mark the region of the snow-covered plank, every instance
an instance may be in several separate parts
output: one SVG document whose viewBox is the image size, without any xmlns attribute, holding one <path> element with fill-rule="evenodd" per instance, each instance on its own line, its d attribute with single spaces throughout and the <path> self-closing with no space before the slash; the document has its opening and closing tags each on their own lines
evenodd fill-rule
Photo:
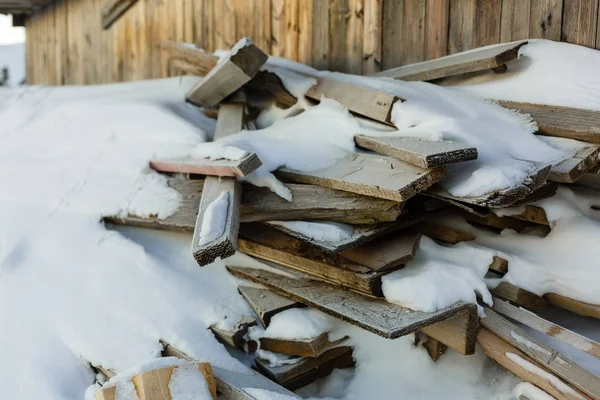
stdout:
<svg viewBox="0 0 600 400">
<path fill-rule="evenodd" d="M 102 9 L 101 21 L 103 29 L 108 29 L 130 8 L 138 1 L 136 0 L 112 0 Z"/>
<path fill-rule="evenodd" d="M 384 273 L 377 272 L 355 263 L 345 260 L 334 254 L 328 254 L 312 246 L 306 245 L 298 240 L 271 229 L 254 224 L 250 226 L 242 225 L 238 242 L 239 250 L 262 261 L 274 262 L 321 279 L 373 296 L 382 296 L 381 277 Z"/>
<path fill-rule="evenodd" d="M 600 343 L 567 329 L 522 308 L 516 307 L 507 302 L 498 299 L 494 299 L 494 303 L 493 310 L 503 315 L 543 333 L 571 346 L 596 357 L 600 359 Z"/>
<path fill-rule="evenodd" d="M 150 167 L 159 172 L 178 173 L 195 174 L 216 176 L 229 177 L 243 177 L 248 175 L 260 167 L 262 163 L 256 154 L 250 153 L 238 160 L 222 159 L 212 160 L 208 158 L 182 157 L 154 160 L 150 161 Z"/>
<path fill-rule="evenodd" d="M 366 154 L 351 153 L 339 160 L 334 165 L 319 170 L 308 172 L 299 171 L 283 168 L 277 169 L 276 175 L 294 182 L 313 184 L 334 189 L 401 202 L 405 201 L 419 192 L 424 190 L 445 177 L 447 169 L 443 167 L 426 170 L 391 157 Z"/>
<path fill-rule="evenodd" d="M 505 208 L 524 198 L 538 188 L 545 184 L 551 169 L 551 165 L 540 165 L 536 171 L 527 178 L 527 180 L 520 185 L 509 188 L 494 191 L 481 196 L 465 197 L 453 196 L 440 185 L 435 185 L 428 189 L 427 193 L 434 196 L 451 200 L 461 203 L 465 203 L 492 208 Z"/>
<path fill-rule="evenodd" d="M 413 229 L 404 229 L 398 232 L 394 232 L 344 251 L 338 254 L 342 257 L 375 271 L 384 271 L 399 267 L 412 260 L 418 247 L 420 237 L 420 233 Z"/>
<path fill-rule="evenodd" d="M 456 244 L 465 241 L 471 241 L 475 239 L 473 235 L 450 228 L 443 226 L 427 222 L 423 222 L 418 224 L 415 228 L 422 234 L 434 239 L 451 244 Z"/>
<path fill-rule="evenodd" d="M 330 374 L 335 368 L 347 368 L 354 365 L 352 348 L 347 346 L 341 346 L 329 350 L 316 358 L 307 357 L 299 359 L 296 363 L 277 366 L 271 366 L 269 361 L 256 357 L 255 361 L 255 366 L 257 370 L 270 379 L 291 390 L 296 390 Z"/>
<path fill-rule="evenodd" d="M 576 183 L 579 186 L 587 187 L 593 189 L 600 190 L 600 166 L 591 169 L 580 178 Z"/>
<path fill-rule="evenodd" d="M 586 142 L 600 144 L 600 112 L 596 111 L 558 106 L 547 105 L 506 101 L 498 101 L 501 105 L 507 108 L 517 110 L 522 113 L 531 115 L 532 119 L 538 124 L 538 133 L 544 135 L 575 139 Z"/>
<path fill-rule="evenodd" d="M 501 257 L 497 256 L 493 256 L 493 259 L 491 264 L 490 264 L 488 269 L 503 275 L 507 273 L 508 271 L 508 261 L 505 259 Z"/>
<path fill-rule="evenodd" d="M 509 301 L 519 306 L 535 312 L 538 312 L 542 310 L 546 307 L 548 302 L 542 297 L 526 290 L 506 282 L 503 282 L 495 288 L 490 290 L 491 293 L 496 296 Z"/>
<path fill-rule="evenodd" d="M 600 319 L 600 305 L 591 304 L 572 299 L 567 297 L 552 293 L 544 294 L 544 297 L 549 303 L 553 305 L 584 316 Z"/>
<path fill-rule="evenodd" d="M 477 337 L 477 341 L 486 355 L 523 380 L 532 384 L 543 390 L 556 399 L 573 400 L 577 400 L 586 399 L 587 397 L 573 388 L 563 381 L 543 368 L 522 352 L 486 329 L 481 327 Z"/>
<path fill-rule="evenodd" d="M 239 349 L 244 349 L 244 345 L 246 344 L 245 336 L 247 333 L 249 328 L 257 324 L 255 318 L 248 316 L 242 316 L 240 319 L 231 330 L 219 328 L 218 326 L 210 326 L 209 328 L 218 340 L 232 347 L 235 347 Z"/>
<path fill-rule="evenodd" d="M 472 304 L 458 303 L 445 309 L 430 313 L 411 310 L 381 299 L 365 296 L 353 291 L 299 275 L 292 277 L 264 270 L 245 268 L 228 265 L 228 270 L 237 277 L 261 284 L 284 296 L 288 297 L 386 338 L 394 339 L 420 330 L 462 354 L 473 354 L 475 347 L 475 339 L 477 327 L 476 307 Z"/>
<path fill-rule="evenodd" d="M 170 41 L 165 41 L 161 43 L 161 48 L 169 56 L 169 60 L 172 66 L 175 61 L 182 61 L 181 68 L 184 71 L 195 75 L 204 76 L 217 65 L 219 58 L 212 54 L 186 44 Z"/>
<path fill-rule="evenodd" d="M 574 183 L 584 175 L 588 171 L 592 168 L 598 165 L 598 158 L 600 147 L 589 143 L 587 146 L 579 150 L 573 157 L 563 161 L 552 167 L 549 175 L 548 180 L 560 183 Z"/>
<path fill-rule="evenodd" d="M 422 213 L 409 213 L 399 217 L 396 221 L 377 224 L 357 225 L 337 225 L 342 237 L 334 239 L 325 237 L 319 237 L 317 226 L 311 227 L 309 223 L 300 222 L 306 226 L 302 227 L 294 226 L 294 222 L 286 223 L 279 221 L 265 221 L 264 224 L 271 227 L 310 245 L 315 246 L 326 252 L 333 253 L 339 253 L 368 242 L 374 239 L 408 227 L 421 221 L 424 217 Z M 327 222 L 321 222 L 327 226 L 332 226 Z M 331 229 L 336 229 L 334 225 Z"/>
<path fill-rule="evenodd" d="M 449 164 L 473 160 L 477 159 L 478 153 L 476 148 L 449 141 L 432 141 L 409 137 L 378 137 L 358 135 L 354 138 L 357 145 L 384 155 L 390 156 L 417 166 L 424 168 L 434 168 L 444 166 Z"/>
<path fill-rule="evenodd" d="M 260 288 L 247 286 L 239 286 L 238 290 L 260 320 L 264 327 L 268 327 L 270 323 L 271 318 L 276 314 L 291 308 L 302 307 L 303 304 L 289 299 L 264 288 Z"/>
<path fill-rule="evenodd" d="M 325 332 L 313 338 L 300 338 L 294 339 L 271 337 L 263 337 L 259 339 L 260 345 L 260 349 L 276 353 L 296 356 L 316 358 L 345 341 L 348 337 L 344 337 L 333 341 L 329 340 L 329 332 Z"/>
<path fill-rule="evenodd" d="M 240 373 L 227 370 L 213 366 L 213 370 L 216 380 L 216 384 L 217 392 L 221 398 L 233 400 L 260 400 L 265 397 L 257 397 L 252 394 L 254 388 L 261 391 L 272 392 L 290 399 L 302 399 L 295 394 L 263 376 L 257 372 L 250 370 L 245 373 Z M 162 356 L 168 356 L 175 357 L 189 361 L 195 361 L 190 356 L 166 342 L 161 341 L 163 347 Z M 262 392 L 263 396 L 266 393 Z"/>
<path fill-rule="evenodd" d="M 496 68 L 503 66 L 509 61 L 516 59 L 518 55 L 518 49 L 528 41 L 519 42 L 485 47 L 451 55 L 431 60 L 399 67 L 377 73 L 374 76 L 390 77 L 406 81 L 428 81 L 441 78 Z"/>
<path fill-rule="evenodd" d="M 595 399 L 600 398 L 600 379 L 593 374 L 564 356 L 559 352 L 549 347 L 528 335 L 521 329 L 517 326 L 499 315 L 490 309 L 486 309 L 486 317 L 480 320 L 481 325 L 500 338 L 516 348 L 541 365 L 577 389 L 589 396 Z"/>
<path fill-rule="evenodd" d="M 386 124 L 391 125 L 391 115 L 393 106 L 396 101 L 404 101 L 398 97 L 391 94 L 360 86 L 331 79 L 321 77 L 317 77 L 317 84 L 307 91 L 306 97 L 319 102 L 323 96 L 336 100 L 345 106 L 349 111 Z"/>
<path fill-rule="evenodd" d="M 209 108 L 215 106 L 239 89 L 256 75 L 262 66 L 266 63 L 268 56 L 246 38 L 243 38 L 234 46 L 229 55 L 219 61 L 215 67 L 209 71 L 206 75 L 186 96 L 187 101 L 198 106 Z"/>
</svg>

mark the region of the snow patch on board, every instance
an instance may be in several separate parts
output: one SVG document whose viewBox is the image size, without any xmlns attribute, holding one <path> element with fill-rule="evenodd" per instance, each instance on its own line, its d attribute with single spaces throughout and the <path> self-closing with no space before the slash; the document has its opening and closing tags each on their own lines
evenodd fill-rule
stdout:
<svg viewBox="0 0 600 400">
<path fill-rule="evenodd" d="M 198 245 L 201 246 L 214 241 L 224 234 L 227 222 L 229 205 L 231 200 L 228 191 L 223 192 L 209 204 L 205 210 L 201 226 L 200 235 Z"/>
</svg>

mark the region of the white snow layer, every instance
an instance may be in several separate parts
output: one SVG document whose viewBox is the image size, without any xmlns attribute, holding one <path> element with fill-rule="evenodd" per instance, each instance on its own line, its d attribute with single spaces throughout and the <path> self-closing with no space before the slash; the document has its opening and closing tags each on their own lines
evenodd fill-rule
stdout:
<svg viewBox="0 0 600 400">
<path fill-rule="evenodd" d="M 206 208 L 202 222 L 201 227 L 199 241 L 198 245 L 201 246 L 214 241 L 221 236 L 225 232 L 228 214 L 229 202 L 230 204 L 229 192 L 223 192 L 209 204 Z"/>
<path fill-rule="evenodd" d="M 353 226 L 348 224 L 329 222 L 288 221 L 269 221 L 269 224 L 280 226 L 288 230 L 299 233 L 311 239 L 323 242 L 338 242 L 351 238 L 353 233 Z"/>
<path fill-rule="evenodd" d="M 8 67 L 9 79 L 7 85 L 10 87 L 15 87 L 22 83 L 25 79 L 25 43 L 14 43 L 16 44 L 0 45 L 0 72 L 4 67 Z"/>
</svg>

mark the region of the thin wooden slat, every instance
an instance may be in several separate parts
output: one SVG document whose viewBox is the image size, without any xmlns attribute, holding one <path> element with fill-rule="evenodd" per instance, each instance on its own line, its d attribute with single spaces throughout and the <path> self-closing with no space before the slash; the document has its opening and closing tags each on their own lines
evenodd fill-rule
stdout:
<svg viewBox="0 0 600 400">
<path fill-rule="evenodd" d="M 563 5 L 562 22 L 561 36 L 559 40 L 571 43 L 594 48 L 596 44 L 597 29 L 598 21 L 598 0 L 584 0 L 582 1 L 565 1 Z"/>
<path fill-rule="evenodd" d="M 427 337 L 426 341 L 422 345 L 427 351 L 431 359 L 435 362 L 444 354 L 448 347 L 442 343 L 437 340 L 430 337 Z"/>
<path fill-rule="evenodd" d="M 298 43 L 299 37 L 298 32 L 299 4 L 299 0 L 285 0 L 285 7 L 284 22 L 285 30 L 284 49 L 283 56 L 294 61 L 298 61 Z"/>
<path fill-rule="evenodd" d="M 254 17 L 254 25 L 255 33 L 252 39 L 253 39 L 258 47 L 268 54 L 272 54 L 272 25 L 271 4 L 271 0 L 255 0 Z"/>
<path fill-rule="evenodd" d="M 538 133 L 544 135 L 561 137 L 575 139 L 591 143 L 600 144 L 600 112 L 596 111 L 565 107 L 527 103 L 500 101 L 499 103 L 504 107 L 518 111 L 522 113 L 531 115 L 532 119 L 538 124 Z"/>
<path fill-rule="evenodd" d="M 130 8 L 135 4 L 137 0 L 112 0 L 102 9 L 101 21 L 103 29 L 108 29 Z"/>
<path fill-rule="evenodd" d="M 209 175 L 227 177 L 243 177 L 248 175 L 260 167 L 262 163 L 255 153 L 251 153 L 238 160 L 220 159 L 212 160 L 207 158 L 181 157 L 168 159 L 154 160 L 150 161 L 150 167 L 159 172 L 183 173 Z"/>
<path fill-rule="evenodd" d="M 541 367 L 525 354 L 486 329 L 482 328 L 478 333 L 477 340 L 485 354 L 513 373 L 524 381 L 532 384 L 542 389 L 556 399 L 573 400 L 580 400 L 584 397 L 564 382 Z M 572 393 L 566 393 L 565 389 L 568 391 L 572 390 Z"/>
<path fill-rule="evenodd" d="M 348 27 L 349 3 L 350 0 L 330 0 L 329 43 L 329 69 L 335 71 L 346 72 L 346 59 L 348 55 L 345 44 L 346 42 L 346 35 Z"/>
<path fill-rule="evenodd" d="M 449 20 L 450 0 L 426 0 L 425 27 L 425 39 L 424 60 L 428 60 L 442 57 L 447 55 L 448 32 Z"/>
<path fill-rule="evenodd" d="M 385 70 L 402 65 L 402 56 L 401 52 L 397 51 L 397 45 L 402 39 L 403 31 L 402 27 L 403 19 L 403 4 L 404 0 L 382 0 L 383 15 L 382 30 L 382 37 L 384 38 L 382 42 L 382 69 Z"/>
<path fill-rule="evenodd" d="M 364 18 L 364 0 L 348 0 L 347 28 L 345 38 L 345 53 L 346 51 L 344 72 L 360 75 L 362 73 L 363 65 Z"/>
<path fill-rule="evenodd" d="M 341 159 L 332 166 L 315 171 L 305 172 L 279 168 L 276 173 L 277 175 L 295 182 L 313 184 L 354 193 L 397 201 L 404 201 L 442 179 L 447 171 L 443 168 L 425 170 L 400 161 L 390 157 L 353 153 Z"/>
<path fill-rule="evenodd" d="M 264 327 L 268 327 L 272 317 L 280 312 L 293 308 L 302 307 L 301 303 L 291 300 L 267 289 L 247 286 L 239 286 L 238 290 L 260 320 Z"/>
<path fill-rule="evenodd" d="M 532 359 L 539 363 L 552 372 L 580 391 L 593 398 L 600 398 L 600 379 L 591 373 L 553 349 L 528 335 L 522 330 L 490 309 L 486 309 L 486 317 L 482 318 L 480 322 L 482 326 L 522 352 Z"/>
<path fill-rule="evenodd" d="M 521 308 L 514 306 L 507 302 L 495 299 L 494 302 L 493 310 L 501 314 L 558 340 L 571 346 L 587 353 L 595 357 L 600 358 L 600 343 L 579 334 L 547 320 L 533 313 Z"/>
<path fill-rule="evenodd" d="M 551 304 L 558 307 L 565 309 L 583 316 L 594 317 L 592 318 L 600 319 L 600 305 L 596 305 L 583 302 L 559 295 L 557 294 L 549 293 L 544 295 L 544 298 Z"/>
<path fill-rule="evenodd" d="M 417 138 L 401 137 L 377 137 L 358 135 L 354 137 L 356 144 L 360 146 L 377 152 L 381 154 L 387 155 L 423 168 L 434 168 L 443 166 L 454 163 L 473 160 L 477 159 L 478 152 L 476 148 L 463 145 L 450 141 L 428 141 Z"/>
<path fill-rule="evenodd" d="M 382 0 L 364 0 L 364 16 L 363 51 L 362 74 L 365 75 L 373 74 L 380 71 L 382 58 L 382 15 L 383 7 Z"/>
<path fill-rule="evenodd" d="M 476 8 L 477 0 L 450 0 L 450 19 L 448 39 L 448 53 L 452 54 L 465 51 L 474 48 Z"/>
<path fill-rule="evenodd" d="M 543 298 L 533 293 L 506 282 L 503 282 L 495 288 L 490 290 L 492 294 L 501 298 L 507 300 L 520 307 L 537 312 L 541 311 L 546 307 L 548 302 Z"/>
<path fill-rule="evenodd" d="M 563 0 L 531 0 L 529 38 L 542 38 L 556 41 L 560 40 L 561 34 L 563 4 Z"/>
<path fill-rule="evenodd" d="M 228 270 L 237 277 L 250 280 L 263 285 L 285 296 L 320 310 L 335 317 L 387 338 L 393 339 L 420 330 L 463 354 L 472 354 L 474 348 L 476 325 L 476 310 L 475 306 L 462 303 L 458 303 L 446 309 L 430 313 L 409 310 L 400 306 L 378 299 L 363 296 L 352 291 L 339 288 L 320 281 L 302 278 L 293 278 L 268 271 L 228 266 Z M 449 319 L 469 322 L 461 336 L 466 340 L 458 347 L 455 341 L 450 341 L 441 333 L 445 331 L 445 327 L 435 327 L 436 323 L 449 323 Z M 461 322 L 456 322 L 455 326 L 462 326 Z"/>
<path fill-rule="evenodd" d="M 588 144 L 587 146 L 577 151 L 577 152 L 572 158 L 565 160 L 558 164 L 552 167 L 548 180 L 561 183 L 574 183 L 584 175 L 588 171 L 592 168 L 598 165 L 599 160 L 598 158 L 600 147 L 597 145 Z"/>
<path fill-rule="evenodd" d="M 316 358 L 345 341 L 348 337 L 344 337 L 336 340 L 330 341 L 328 331 L 312 338 L 302 338 L 294 339 L 270 337 L 261 337 L 259 340 L 261 349 L 275 353 L 295 356 Z"/>
<path fill-rule="evenodd" d="M 505 44 L 492 47 L 475 50 L 462 54 L 456 54 L 428 61 L 396 68 L 380 72 L 375 76 L 382 76 L 391 77 L 397 79 L 413 81 L 427 81 L 441 78 L 496 68 L 502 66 L 508 62 L 517 58 L 518 54 L 518 49 L 528 42 L 524 41 L 522 42 Z"/>
<path fill-rule="evenodd" d="M 208 51 L 215 51 L 221 49 L 226 49 L 225 38 L 226 33 L 224 32 L 225 28 L 225 18 L 231 18 L 231 16 L 226 15 L 224 8 L 225 8 L 224 2 L 222 1 L 213 0 L 213 15 L 212 22 L 213 20 L 212 28 L 214 32 L 214 39 L 213 48 Z"/>
<path fill-rule="evenodd" d="M 161 49 L 168 54 L 170 61 L 177 60 L 182 60 L 189 64 L 190 68 L 189 72 L 197 75 L 204 76 L 217 65 L 218 57 L 199 49 L 190 48 L 184 44 L 170 41 L 161 42 Z"/>
<path fill-rule="evenodd" d="M 501 24 L 501 20 L 502 0 L 480 0 L 476 2 L 475 19 L 475 34 L 473 46 L 475 48 L 500 42 Z"/>
<path fill-rule="evenodd" d="M 330 5 L 330 1 L 312 0 L 313 9 L 312 40 L 312 66 L 317 69 L 321 70 L 325 70 L 329 69 L 329 42 L 330 28 L 329 23 Z"/>
<path fill-rule="evenodd" d="M 500 36 L 500 42 L 511 42 L 511 41 L 527 39 L 529 36 L 530 22 L 531 0 L 502 0 Z"/>
<path fill-rule="evenodd" d="M 425 58 L 424 52 L 425 48 L 425 18 L 426 2 L 422 0 L 404 0 L 403 5 L 402 20 L 402 35 L 400 44 L 400 48 L 396 48 L 396 51 L 401 52 L 400 65 L 404 65 L 423 61 Z"/>
<path fill-rule="evenodd" d="M 313 14 L 313 0 L 299 2 L 298 33 L 298 61 L 303 64 L 310 65 L 312 64 L 313 52 L 313 18 L 318 17 Z"/>
</svg>

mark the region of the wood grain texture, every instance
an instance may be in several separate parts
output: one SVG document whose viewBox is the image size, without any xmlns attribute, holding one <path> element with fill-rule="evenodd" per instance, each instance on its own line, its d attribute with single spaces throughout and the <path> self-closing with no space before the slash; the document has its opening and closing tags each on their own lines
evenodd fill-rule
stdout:
<svg viewBox="0 0 600 400">
<path fill-rule="evenodd" d="M 171 366 L 147 371 L 134 376 L 131 380 L 135 388 L 135 390 L 140 400 L 171 400 L 172 398 L 170 391 L 170 383 L 173 373 L 181 366 Z M 204 362 L 197 362 L 196 366 L 205 379 L 209 392 L 214 400 L 217 396 L 216 383 L 211 365 Z"/>
<path fill-rule="evenodd" d="M 435 362 L 444 354 L 448 347 L 442 343 L 430 337 L 426 337 L 428 338 L 422 343 L 422 345 L 428 353 L 431 359 Z"/>
<path fill-rule="evenodd" d="M 463 53 L 454 54 L 436 59 L 417 63 L 383 71 L 374 75 L 390 77 L 397 79 L 412 81 L 428 81 L 441 78 L 475 72 L 495 68 L 517 58 L 518 54 L 518 49 L 528 42 L 524 41 L 523 42 L 511 43 L 501 45 L 490 48 L 484 48 Z"/>
<path fill-rule="evenodd" d="M 256 154 L 251 153 L 238 160 L 220 159 L 212 160 L 208 158 L 182 157 L 167 159 L 163 159 L 150 161 L 150 167 L 159 172 L 180 173 L 207 175 L 226 177 L 243 177 L 248 175 L 260 167 L 262 163 Z"/>
<path fill-rule="evenodd" d="M 382 0 L 383 17 L 382 26 L 382 37 L 385 38 L 382 42 L 382 69 L 385 70 L 402 65 L 402 56 L 401 52 L 397 51 L 397 44 L 401 42 L 403 33 L 403 8 L 404 0 Z"/>
<path fill-rule="evenodd" d="M 162 50 L 167 53 L 171 63 L 175 60 L 180 60 L 185 61 L 188 66 L 188 70 L 186 71 L 203 77 L 215 67 L 218 61 L 218 57 L 199 49 L 193 48 L 182 43 L 170 41 L 166 41 L 160 44 Z"/>
<path fill-rule="evenodd" d="M 425 41 L 424 60 L 428 60 L 442 57 L 447 55 L 449 17 L 450 5 L 450 0 L 426 0 Z"/>
<path fill-rule="evenodd" d="M 522 330 L 490 309 L 486 309 L 486 317 L 482 318 L 480 322 L 482 326 L 522 352 L 533 360 L 542 365 L 547 369 L 561 378 L 578 390 L 593 398 L 600 398 L 600 379 L 591 373 L 569 359 L 565 357 L 559 352 L 549 347 L 528 335 Z"/>
<path fill-rule="evenodd" d="M 548 303 L 544 298 L 526 290 L 506 282 L 503 282 L 495 288 L 490 290 L 492 294 L 503 299 L 507 300 L 516 305 L 535 312 L 538 312 L 544 309 Z M 502 269 L 500 263 L 497 267 L 500 272 Z"/>
<path fill-rule="evenodd" d="M 382 28 L 383 18 L 382 13 L 383 9 L 382 0 L 364 0 L 364 23 L 362 61 L 362 74 L 365 75 L 373 74 L 381 70 L 382 54 Z"/>
<path fill-rule="evenodd" d="M 598 157 L 600 148 L 598 145 L 588 144 L 585 147 L 577 151 L 573 157 L 563 161 L 558 164 L 553 166 L 547 179 L 553 182 L 564 183 L 574 183 L 584 175 L 589 170 L 598 165 L 599 161 Z"/>
<path fill-rule="evenodd" d="M 598 1 L 592 0 L 567 1 L 563 1 L 562 27 L 560 40 L 571 43 L 594 48 L 596 44 L 597 29 L 598 23 Z"/>
<path fill-rule="evenodd" d="M 283 168 L 276 171 L 276 175 L 295 182 L 313 184 L 334 189 L 342 190 L 354 193 L 402 202 L 434 184 L 445 176 L 446 168 L 440 168 L 425 170 L 393 158 L 366 154 L 352 153 L 336 162 L 333 166 L 310 172 L 295 171 Z"/>
<path fill-rule="evenodd" d="M 245 84 L 254 77 L 261 67 L 266 63 L 268 56 L 252 43 L 247 43 L 234 54 L 231 54 L 228 60 L 214 68 L 195 86 L 190 90 L 186 96 L 186 100 L 193 104 L 204 107 L 214 107 Z"/>
<path fill-rule="evenodd" d="M 333 71 L 345 72 L 346 64 L 346 57 L 348 56 L 346 48 L 346 36 L 348 28 L 348 22 L 350 15 L 349 2 L 353 0 L 329 0 L 330 5 L 329 14 L 329 61 L 329 69 Z"/>
<path fill-rule="evenodd" d="M 348 337 L 344 337 L 336 340 L 330 341 L 328 332 L 325 332 L 313 338 L 301 338 L 293 339 L 270 337 L 262 337 L 259 339 L 260 343 L 260 348 L 263 350 L 270 351 L 275 353 L 295 356 L 316 358 L 345 341 Z"/>
<path fill-rule="evenodd" d="M 330 29 L 329 19 L 330 11 L 330 1 L 314 0 L 307 0 L 312 1 L 313 9 L 312 40 L 312 64 L 316 69 L 323 70 L 329 69 L 329 53 L 330 41 L 329 43 Z"/>
<path fill-rule="evenodd" d="M 404 0 L 402 14 L 402 36 L 396 51 L 400 53 L 400 65 L 404 65 L 422 61 L 424 60 L 425 40 L 425 20 L 426 2 L 422 0 Z"/>
<path fill-rule="evenodd" d="M 530 24 L 529 37 L 534 38 L 542 38 L 556 41 L 560 40 L 561 34 L 563 7 L 563 0 L 531 0 L 530 17 Z"/>
<path fill-rule="evenodd" d="M 476 2 L 475 21 L 475 36 L 473 46 L 475 48 L 500 42 L 501 28 L 501 16 L 502 4 L 502 0 L 480 0 Z"/>
<path fill-rule="evenodd" d="M 430 313 L 409 310 L 400 306 L 378 299 L 363 296 L 352 291 L 339 288 L 317 280 L 302 278 L 293 278 L 268 271 L 228 266 L 228 270 L 237 277 L 250 280 L 263 285 L 285 296 L 320 310 L 335 317 L 387 338 L 393 339 L 420 330 L 451 347 L 456 343 L 449 343 L 448 338 L 436 329 L 424 330 L 436 324 L 454 317 L 470 321 L 472 316 L 476 314 L 475 306 L 459 303 L 446 309 Z M 463 337 L 474 336 L 476 323 L 468 327 L 467 332 L 463 332 Z M 457 349 L 457 351 L 474 350 L 474 343 L 472 347 L 468 346 Z"/>
<path fill-rule="evenodd" d="M 509 318 L 554 338 L 562 342 L 589 354 L 600 359 L 600 343 L 558 325 L 522 308 L 516 307 L 505 301 L 494 299 L 494 303 L 493 310 Z"/>
<path fill-rule="evenodd" d="M 504 107 L 515 110 L 525 114 L 530 114 L 533 120 L 537 123 L 539 128 L 538 133 L 544 135 L 561 137 L 575 139 L 591 143 L 600 144 L 600 112 L 596 111 L 565 107 L 516 102 L 500 101 L 499 103 Z"/>
<path fill-rule="evenodd" d="M 268 327 L 270 323 L 271 318 L 278 313 L 291 308 L 303 307 L 301 303 L 291 300 L 267 289 L 247 286 L 239 286 L 238 290 L 260 320 L 264 327 Z"/>
<path fill-rule="evenodd" d="M 448 38 L 448 53 L 452 54 L 465 51 L 474 48 L 476 8 L 477 0 L 450 0 L 450 20 Z"/>
<path fill-rule="evenodd" d="M 357 135 L 354 140 L 358 146 L 404 161 L 422 168 L 434 168 L 465 161 L 476 160 L 478 154 L 476 148 L 463 145 L 450 141 L 430 141 L 417 138 L 403 137 L 375 137 L 371 136 Z"/>
<path fill-rule="evenodd" d="M 213 326 L 208 327 L 218 340 L 227 345 L 233 347 L 243 350 L 248 341 L 245 338 L 249 328 L 257 324 L 255 319 L 250 316 L 242 316 L 234 325 L 233 329 L 223 329 L 213 325 Z"/>
<path fill-rule="evenodd" d="M 433 239 L 439 240 L 451 244 L 456 244 L 465 241 L 471 241 L 475 239 L 473 235 L 450 228 L 432 223 L 426 222 L 421 222 L 415 227 L 420 233 Z"/>
<path fill-rule="evenodd" d="M 526 39 L 529 37 L 530 22 L 531 0 L 503 0 L 502 3 L 501 15 L 500 38 L 500 42 L 507 42 Z"/>
<path fill-rule="evenodd" d="M 344 72 L 359 75 L 363 72 L 363 61 L 364 23 L 364 16 L 365 12 L 364 7 L 364 0 L 347 0 L 348 4 L 348 8 L 345 38 L 345 43 Z"/>
<path fill-rule="evenodd" d="M 316 101 L 320 101 L 322 96 L 336 100 L 342 104 L 352 112 L 363 116 L 386 124 L 391 125 L 391 113 L 393 104 L 401 99 L 393 95 L 368 88 L 338 81 L 326 78 L 318 78 L 318 83 L 307 91 L 306 97 Z"/>
<path fill-rule="evenodd" d="M 550 293 L 543 296 L 551 304 L 558 307 L 565 309 L 583 316 L 592 317 L 600 320 L 600 305 L 596 305 L 583 302 L 576 300 L 563 296 L 556 294 Z"/>
<path fill-rule="evenodd" d="M 102 11 L 102 25 L 103 29 L 108 29 L 130 8 L 135 4 L 137 0 L 111 0 L 105 7 Z"/>
<path fill-rule="evenodd" d="M 525 354 L 488 330 L 483 328 L 478 332 L 477 341 L 486 355 L 497 362 L 505 368 L 513 373 L 524 381 L 532 384 L 543 390 L 556 399 L 574 400 L 577 399 L 581 400 L 582 396 L 577 393 L 573 394 L 564 393 L 556 388 L 552 381 L 556 380 L 560 381 L 568 387 L 569 385 L 555 376 L 551 379 L 547 378 L 531 370 L 537 368 L 552 376 L 554 376 L 539 365 Z M 515 357 L 518 357 L 519 362 L 515 362 Z M 525 364 L 527 368 L 522 365 Z"/>
</svg>

